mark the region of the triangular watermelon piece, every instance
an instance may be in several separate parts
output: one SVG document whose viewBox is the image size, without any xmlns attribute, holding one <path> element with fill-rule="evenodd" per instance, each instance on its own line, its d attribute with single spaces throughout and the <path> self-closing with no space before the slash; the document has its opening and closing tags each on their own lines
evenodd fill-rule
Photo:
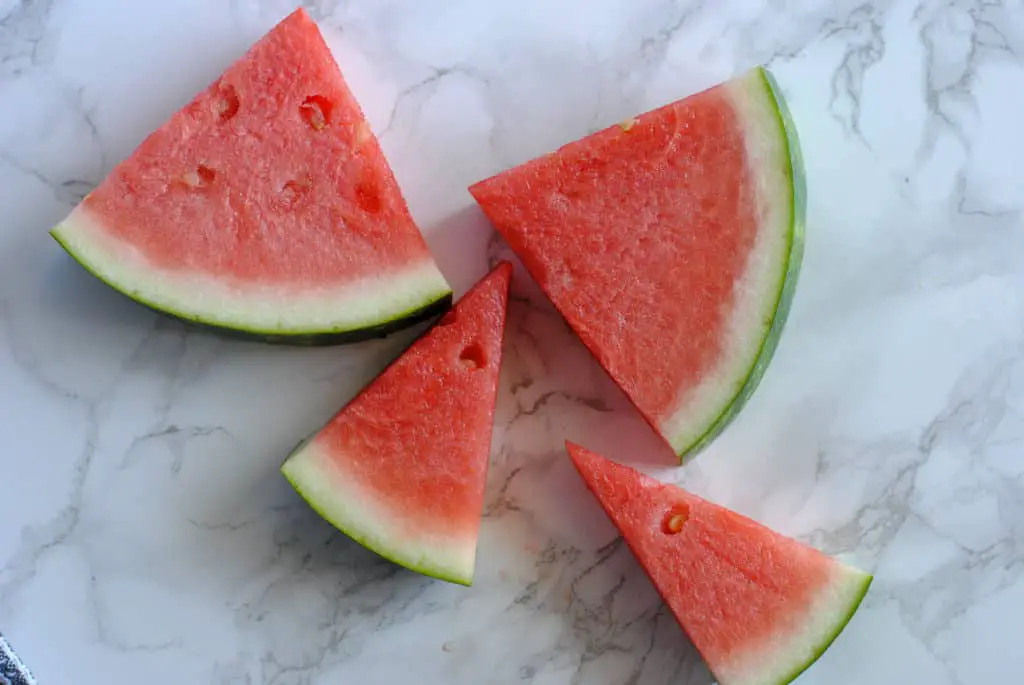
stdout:
<svg viewBox="0 0 1024 685">
<path fill-rule="evenodd" d="M 575 332 L 647 420 L 681 457 L 696 453 L 727 426 L 757 386 L 777 344 L 795 287 L 802 255 L 805 188 L 797 136 L 781 95 L 768 71 L 756 69 L 736 79 L 603 130 L 471 186 L 470 192 Z"/>
<path fill-rule="evenodd" d="M 453 309 L 348 404 L 325 427 L 293 453 L 282 466 L 282 472 L 309 504 L 341 531 L 382 556 L 417 572 L 469 586 L 472 582 L 493 423 L 511 266 L 504 261 L 467 293 Z"/>
<path fill-rule="evenodd" d="M 51 232 L 76 260 L 110 286 L 151 307 L 198 323 L 284 342 L 343 342 L 379 335 L 437 314 L 450 306 L 451 290 L 432 257 L 375 137 L 313 20 L 300 8 L 278 24 L 214 82 L 154 132 Z"/>
<path fill-rule="evenodd" d="M 567 442 L 567 448 L 574 464 L 704 659 L 720 685 L 782 685 L 795 679 L 829 647 L 859 607 L 873 577 L 725 508 L 702 499 L 674 485 L 664 484 L 635 470 L 610 461 L 582 447 Z"/>
</svg>

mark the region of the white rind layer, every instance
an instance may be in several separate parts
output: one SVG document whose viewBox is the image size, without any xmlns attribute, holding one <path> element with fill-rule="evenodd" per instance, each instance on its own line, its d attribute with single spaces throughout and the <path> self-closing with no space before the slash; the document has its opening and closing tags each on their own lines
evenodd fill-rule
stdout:
<svg viewBox="0 0 1024 685">
<path fill-rule="evenodd" d="M 683 389 L 675 401 L 675 411 L 659 422 L 659 430 L 678 454 L 700 440 L 741 391 L 769 333 L 788 265 L 794 208 L 787 141 L 776 110 L 776 104 L 761 69 L 755 69 L 725 85 L 745 130 L 746 151 L 751 178 L 756 182 L 757 211 L 760 225 L 746 270 L 735 286 L 735 298 L 730 302 L 722 354 L 716 367 L 707 374 L 696 387 Z"/>
<path fill-rule="evenodd" d="M 326 520 L 350 537 L 380 555 L 402 566 L 427 575 L 470 586 L 474 574 L 477 540 L 475 536 L 457 540 L 423 533 L 415 521 L 402 520 L 396 513 L 378 505 L 376 495 L 361 489 L 351 476 L 340 467 L 335 457 L 326 453 L 314 438 L 293 452 L 281 468 L 282 473 L 309 504 Z M 408 531 L 417 531 L 414 538 Z"/>
<path fill-rule="evenodd" d="M 50 232 L 84 267 L 109 285 L 141 303 L 195 322 L 269 335 L 312 335 L 356 331 L 400 319 L 448 295 L 451 289 L 431 258 L 398 272 L 384 273 L 339 286 L 329 286 L 282 292 L 281 286 L 231 283 L 204 273 L 162 269 L 153 265 L 134 246 L 114 238 L 80 206 Z"/>
<path fill-rule="evenodd" d="M 740 657 L 726 664 L 717 664 L 713 670 L 720 685 L 782 685 L 790 682 L 818 658 L 846 625 L 862 599 L 871 580 L 871 576 L 859 570 L 837 562 L 832 580 L 808 606 L 802 624 L 792 631 L 777 631 L 758 647 L 746 649 Z"/>
</svg>

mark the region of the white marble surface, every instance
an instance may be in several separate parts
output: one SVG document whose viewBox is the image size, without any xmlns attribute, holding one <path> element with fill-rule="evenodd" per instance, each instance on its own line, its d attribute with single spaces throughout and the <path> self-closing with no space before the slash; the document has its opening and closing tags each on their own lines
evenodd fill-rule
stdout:
<svg viewBox="0 0 1024 685">
<path fill-rule="evenodd" d="M 760 391 L 731 430 L 691 466 L 679 470 L 524 277 L 515 286 L 476 585 L 465 589 L 396 570 L 333 532 L 300 502 L 275 470 L 285 453 L 379 369 L 410 336 L 346 348 L 288 349 L 232 342 L 186 329 L 124 301 L 80 271 L 48 236 L 47 229 L 149 131 L 291 8 L 289 1 L 0 0 L 0 627 L 45 685 L 62 683 L 373 684 L 382 683 L 707 684 L 711 678 L 571 469 L 560 445 L 567 436 L 633 464 L 646 453 L 647 468 L 876 572 L 874 588 L 850 627 L 800 683 L 960 685 L 1019 681 L 1024 669 L 1024 237 L 1024 175 L 1024 9 L 1019 2 L 807 2 L 595 0 L 311 1 L 308 9 L 321 21 L 376 129 L 443 269 L 460 294 L 504 251 L 464 191 L 469 183 L 598 127 L 714 83 L 756 63 L 769 63 L 783 84 L 803 139 L 810 190 L 808 251 L 790 325 Z"/>
</svg>

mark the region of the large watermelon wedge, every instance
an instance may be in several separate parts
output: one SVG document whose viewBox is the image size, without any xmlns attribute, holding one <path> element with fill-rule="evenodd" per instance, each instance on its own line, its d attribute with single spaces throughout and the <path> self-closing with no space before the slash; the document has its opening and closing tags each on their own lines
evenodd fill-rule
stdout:
<svg viewBox="0 0 1024 685">
<path fill-rule="evenodd" d="M 439 313 L 450 305 L 451 290 L 431 256 L 376 139 L 318 29 L 305 10 L 299 9 L 283 20 L 208 87 L 149 136 L 51 233 L 79 263 L 112 287 L 148 306 L 200 324 L 287 342 L 343 342 L 382 334 Z"/>
<path fill-rule="evenodd" d="M 324 428 L 297 449 L 282 466 L 282 472 L 309 504 L 340 530 L 378 554 L 412 570 L 460 584 L 472 584 L 491 437 L 511 267 L 506 261 L 471 289 L 452 310 L 348 404 Z"/>
<path fill-rule="evenodd" d="M 697 453 L 733 419 L 757 386 L 777 345 L 795 288 L 802 255 L 805 187 L 797 135 L 771 74 L 759 67 L 733 80 L 596 133 L 470 187 L 471 194 L 584 343 L 647 420 L 682 458 Z"/>
<path fill-rule="evenodd" d="M 586 483 L 618 529 L 678 621 L 701 654 L 720 685 L 785 685 L 807 669 L 832 643 L 858 608 L 873 577 L 736 513 L 599 456 L 577 445 L 567 443 L 568 452 Z"/>
</svg>

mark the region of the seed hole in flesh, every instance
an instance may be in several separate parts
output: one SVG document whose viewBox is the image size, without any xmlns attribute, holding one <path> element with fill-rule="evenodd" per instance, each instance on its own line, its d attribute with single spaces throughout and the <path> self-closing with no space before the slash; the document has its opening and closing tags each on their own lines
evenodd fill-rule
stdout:
<svg viewBox="0 0 1024 685">
<path fill-rule="evenodd" d="M 309 192 L 309 184 L 300 181 L 292 180 L 288 180 L 282 187 L 280 194 L 280 201 L 287 207 L 292 207 L 296 205 L 305 194 Z"/>
<path fill-rule="evenodd" d="M 381 211 L 382 201 L 376 185 L 371 183 L 360 183 L 355 187 L 356 202 L 361 209 L 370 214 L 375 214 Z"/>
<path fill-rule="evenodd" d="M 216 173 L 213 169 L 200 163 L 195 170 L 185 173 L 182 178 L 183 182 L 188 186 L 194 188 L 202 188 L 211 185 L 215 179 Z"/>
<path fill-rule="evenodd" d="M 305 121 L 315 130 L 319 131 L 324 129 L 330 122 L 333 105 L 326 97 L 319 95 L 313 95 L 306 98 L 300 106 L 300 114 Z"/>
<path fill-rule="evenodd" d="M 687 504 L 683 503 L 679 503 L 672 506 L 663 518 L 662 527 L 662 532 L 669 535 L 677 534 L 681 532 L 689 517 L 689 508 Z"/>
<path fill-rule="evenodd" d="M 472 370 L 477 370 L 486 366 L 486 357 L 483 348 L 477 343 L 472 343 L 464 348 L 459 355 L 459 362 L 466 368 Z"/>
<path fill-rule="evenodd" d="M 216 112 L 220 121 L 227 121 L 236 115 L 239 109 L 240 103 L 236 90 L 231 86 L 223 86 L 220 91 L 220 95 L 216 103 Z"/>
</svg>

